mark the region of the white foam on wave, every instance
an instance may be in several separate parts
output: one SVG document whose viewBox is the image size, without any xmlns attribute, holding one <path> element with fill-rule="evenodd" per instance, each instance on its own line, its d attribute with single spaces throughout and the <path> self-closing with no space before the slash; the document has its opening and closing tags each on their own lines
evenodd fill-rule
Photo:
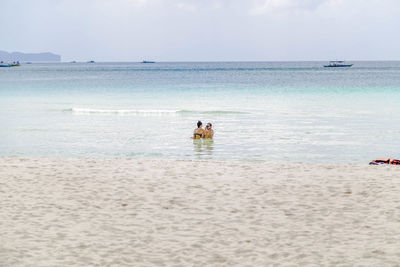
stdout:
<svg viewBox="0 0 400 267">
<path fill-rule="evenodd" d="M 180 111 L 178 110 L 156 110 L 136 109 L 103 109 L 83 108 L 73 108 L 70 110 L 74 113 L 81 114 L 90 114 L 94 113 L 103 114 L 174 114 Z"/>
<path fill-rule="evenodd" d="M 78 108 L 74 107 L 63 111 L 71 112 L 75 114 L 105 114 L 128 115 L 178 115 L 193 114 L 214 115 L 231 115 L 250 114 L 250 112 L 246 111 L 221 110 L 197 110 L 175 109 L 121 109 L 87 108 Z"/>
</svg>

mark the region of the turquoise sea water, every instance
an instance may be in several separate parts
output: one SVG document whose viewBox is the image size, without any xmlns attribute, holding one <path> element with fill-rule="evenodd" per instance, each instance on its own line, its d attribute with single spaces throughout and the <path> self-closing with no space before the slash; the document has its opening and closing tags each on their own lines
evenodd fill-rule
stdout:
<svg viewBox="0 0 400 267">
<path fill-rule="evenodd" d="M 362 163 L 381 157 L 400 158 L 400 62 L 354 62 L 353 68 L 333 69 L 321 67 L 327 62 L 226 62 L 204 63 L 160 63 L 152 64 L 130 63 L 85 63 L 35 64 L 0 69 L 0 156 L 81 157 L 114 157 L 231 160 L 250 160 L 333 163 L 353 162 Z M 197 120 L 214 123 L 215 140 L 211 142 L 194 142 L 190 138 Z"/>
</svg>

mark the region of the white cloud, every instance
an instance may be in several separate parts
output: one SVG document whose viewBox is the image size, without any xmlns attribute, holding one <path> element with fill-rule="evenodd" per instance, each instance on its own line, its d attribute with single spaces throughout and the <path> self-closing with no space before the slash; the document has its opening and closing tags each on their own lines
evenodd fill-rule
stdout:
<svg viewBox="0 0 400 267">
<path fill-rule="evenodd" d="M 175 5 L 178 9 L 182 9 L 188 11 L 195 11 L 197 9 L 196 5 L 195 5 L 192 3 L 180 1 L 179 1 L 175 3 Z"/>
<path fill-rule="evenodd" d="M 0 36 L 8 36 L 2 39 L 0 50 L 33 52 L 50 51 L 61 54 L 64 60 L 139 60 L 146 58 L 161 60 L 307 60 L 338 58 L 355 59 L 400 59 L 400 38 L 397 33 L 400 25 L 400 0 L 191 0 L 35 0 L 2 1 L 0 21 Z"/>
<path fill-rule="evenodd" d="M 283 13 L 281 12 L 291 13 L 299 11 L 312 11 L 316 9 L 325 3 L 331 1 L 329 0 L 272 0 L 265 0 L 263 1 L 256 1 L 253 8 L 250 9 L 249 14 L 253 15 L 272 14 Z"/>
<path fill-rule="evenodd" d="M 149 0 L 122 0 L 125 2 L 134 6 L 144 6 L 149 3 Z M 115 1 L 111 1 L 115 3 L 116 2 L 118 2 L 114 0 Z"/>
</svg>

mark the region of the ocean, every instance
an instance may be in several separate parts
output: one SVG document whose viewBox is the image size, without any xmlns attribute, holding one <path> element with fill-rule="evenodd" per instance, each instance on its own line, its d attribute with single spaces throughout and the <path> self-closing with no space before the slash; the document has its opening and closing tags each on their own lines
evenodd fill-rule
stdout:
<svg viewBox="0 0 400 267">
<path fill-rule="evenodd" d="M 324 62 L 179 62 L 147 64 L 137 63 L 80 63 L 24 64 L 18 67 L 0 69 L 0 156 L 83 158 L 146 158 L 209 160 L 325 163 L 367 163 L 374 159 L 384 157 L 400 158 L 400 61 L 385 61 L 367 62 L 355 62 L 352 68 L 323 68 Z M 214 141 L 195 141 L 190 138 L 198 120 L 212 123 L 215 133 Z"/>
</svg>

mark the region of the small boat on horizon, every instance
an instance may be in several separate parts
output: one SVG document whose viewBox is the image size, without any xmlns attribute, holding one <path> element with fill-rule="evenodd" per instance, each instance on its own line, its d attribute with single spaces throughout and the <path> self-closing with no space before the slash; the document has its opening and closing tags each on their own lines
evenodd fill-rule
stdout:
<svg viewBox="0 0 400 267">
<path fill-rule="evenodd" d="M 144 60 L 140 63 L 155 63 L 155 61 L 150 61 Z"/>
<path fill-rule="evenodd" d="M 330 61 L 328 65 L 324 65 L 324 67 L 350 67 L 354 65 L 352 64 L 346 64 L 345 61 Z"/>
<path fill-rule="evenodd" d="M 95 63 L 95 61 L 91 60 L 92 61 L 87 61 L 87 63 Z"/>
<path fill-rule="evenodd" d="M 20 65 L 19 61 L 11 63 L 4 63 L 2 60 L 0 63 L 0 67 L 13 67 L 20 66 Z"/>
</svg>

